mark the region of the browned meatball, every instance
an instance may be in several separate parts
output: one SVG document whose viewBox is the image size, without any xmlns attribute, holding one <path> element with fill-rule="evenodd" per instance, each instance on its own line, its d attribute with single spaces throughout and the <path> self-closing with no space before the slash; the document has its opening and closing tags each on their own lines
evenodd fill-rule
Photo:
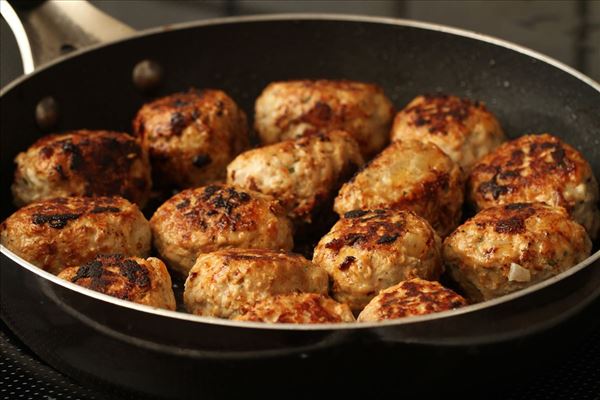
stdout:
<svg viewBox="0 0 600 400">
<path fill-rule="evenodd" d="M 600 212 L 597 205 L 600 195 L 597 181 L 589 164 L 577 150 L 555 137 L 548 134 L 524 136 L 503 145 L 479 161 L 475 166 L 468 180 L 468 192 L 470 200 L 478 210 L 498 205 L 521 202 L 541 202 L 565 208 L 575 220 L 584 226 L 593 240 L 596 236 L 600 225 Z"/>
<path fill-rule="evenodd" d="M 220 90 L 205 89 L 174 94 L 154 101 L 143 106 L 139 111 L 133 122 L 133 132 L 142 139 L 143 146 L 148 150 L 152 162 L 155 182 L 161 186 L 193 187 L 225 179 L 225 169 L 228 163 L 248 146 L 248 135 L 246 115 L 229 96 Z"/>
<path fill-rule="evenodd" d="M 274 198 L 254 191 L 237 189 L 233 186 L 219 185 L 184 190 L 171 198 L 158 209 L 150 220 L 153 236 L 154 245 L 158 252 L 168 263 L 170 267 L 186 275 L 195 263 L 197 255 L 227 248 L 264 248 L 289 251 L 293 248 L 292 225 L 286 216 L 285 211 Z"/>
<path fill-rule="evenodd" d="M 243 321 L 248 321 L 274 323 L 286 323 L 303 324 L 326 323 L 351 322 L 355 321 L 353 314 L 348 306 L 337 302 L 324 295 L 312 293 L 296 293 L 292 294 L 271 296 L 250 306 L 243 314 L 235 319 Z"/>
<path fill-rule="evenodd" d="M 454 96 L 439 95 L 432 95 L 418 96 L 396 115 L 391 135 L 391 140 L 417 140 L 436 144 L 467 172 L 478 159 L 500 145 L 506 139 L 499 123 L 492 113 L 480 102 L 474 102 Z"/>
<path fill-rule="evenodd" d="M 165 265 L 161 260 L 151 257 L 146 259 L 135 257 L 126 257 L 114 253 L 113 255 L 99 255 L 93 260 L 83 265 L 65 269 L 57 276 L 76 284 L 117 298 L 155 307 L 175 310 L 175 300 L 171 280 Z"/>
<path fill-rule="evenodd" d="M 49 135 L 41 138 L 25 151 L 19 154 L 15 159 L 16 165 L 15 177 L 12 189 L 15 203 L 19 206 L 56 197 L 73 196 L 104 196 L 119 195 L 143 207 L 148 199 L 151 187 L 150 166 L 147 154 L 141 147 L 139 140 L 125 133 L 106 131 L 96 131 L 80 130 L 61 134 Z"/>
<path fill-rule="evenodd" d="M 326 134 L 315 134 L 292 140 L 288 140 L 268 146 L 248 151 L 238 156 L 228 167 L 228 183 L 270 195 L 281 201 L 289 216 L 296 224 L 310 223 L 316 214 L 329 204 L 342 182 L 349 176 L 364 162 L 354 139 L 344 131 L 333 131 Z"/>
<path fill-rule="evenodd" d="M 388 320 L 412 316 L 422 315 L 455 309 L 467 305 L 466 300 L 461 296 L 457 294 L 453 291 L 444 287 L 439 282 L 432 282 L 416 278 L 401 282 L 380 292 L 364 309 L 360 314 L 358 318 L 359 322 L 377 321 Z"/>
<path fill-rule="evenodd" d="M 391 144 L 365 168 L 342 186 L 334 203 L 334 210 L 340 215 L 356 209 L 369 210 L 387 208 L 410 210 L 427 220 L 442 237 L 448 234 L 459 224 L 462 211 L 463 195 L 463 177 L 459 166 L 454 162 L 434 144 L 415 141 L 398 141 Z"/>
<path fill-rule="evenodd" d="M 275 82 L 266 87 L 255 103 L 255 128 L 263 144 L 270 144 L 284 140 L 298 138 L 306 133 L 323 132 L 334 130 L 344 130 L 351 134 L 357 142 L 364 157 L 369 158 L 381 150 L 388 142 L 389 131 L 393 114 L 393 106 L 380 87 L 372 84 L 348 81 L 318 80 L 302 80 L 298 81 Z"/>
<path fill-rule="evenodd" d="M 332 295 L 336 300 L 348 304 L 353 311 L 359 312 L 378 292 L 403 280 L 418 277 L 429 279 L 438 279 L 443 270 L 441 255 L 441 240 L 431 226 L 426 221 L 410 211 L 392 210 L 380 210 L 370 211 L 357 210 L 346 213 L 333 227 L 330 232 L 321 239 L 314 252 L 313 262 L 327 271 L 333 284 L 331 289 Z"/>
<path fill-rule="evenodd" d="M 37 266 L 54 274 L 69 266 L 81 265 L 93 259 L 97 254 L 120 253 L 129 256 L 148 256 L 151 244 L 151 235 L 149 223 L 137 207 L 126 200 L 118 197 L 68 197 L 48 200 L 31 204 L 20 209 L 4 221 L 0 226 L 0 243 L 19 256 Z"/>
<path fill-rule="evenodd" d="M 590 255 L 592 246 L 584 228 L 572 220 L 562 208 L 556 208 L 540 203 L 514 203 L 485 209 L 462 225 L 444 241 L 443 252 L 444 260 L 452 278 L 460 285 L 468 297 L 474 301 L 489 300 L 525 288 L 562 272 L 582 261 Z"/>
<path fill-rule="evenodd" d="M 274 295 L 304 292 L 322 294 L 326 294 L 328 283 L 327 273 L 300 255 L 264 249 L 227 249 L 199 256 L 185 283 L 184 301 L 188 311 L 195 314 L 225 318 L 234 318 L 241 315 L 247 307 Z"/>
</svg>

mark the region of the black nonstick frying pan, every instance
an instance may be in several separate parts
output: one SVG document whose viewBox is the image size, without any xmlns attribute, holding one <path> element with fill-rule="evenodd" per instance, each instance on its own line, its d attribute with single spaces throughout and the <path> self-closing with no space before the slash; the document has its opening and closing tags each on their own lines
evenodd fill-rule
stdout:
<svg viewBox="0 0 600 400">
<path fill-rule="evenodd" d="M 445 391 L 467 393 L 477 379 L 523 379 L 519 372 L 554 355 L 577 333 L 564 325 L 600 295 L 600 253 L 596 244 L 593 256 L 560 275 L 522 291 L 501 298 L 449 312 L 379 323 L 296 326 L 233 322 L 158 310 L 109 297 L 58 279 L 0 247 L 0 315 L 13 332 L 46 362 L 76 379 L 164 397 L 198 397 L 237 392 L 291 397 L 323 394 L 322 383 L 335 393 L 369 394 L 374 388 L 404 394 L 438 390 L 440 382 L 446 382 Z M 75 53 L 44 66 L 8 85 L 0 94 L 0 153 L 1 220 L 14 212 L 9 191 L 14 171 L 13 158 L 43 134 L 35 119 L 37 105 L 43 99 L 52 96 L 59 108 L 60 117 L 51 128 L 55 131 L 81 128 L 127 130 L 138 107 L 151 98 L 132 83 L 132 70 L 141 60 L 152 59 L 163 68 L 162 82 L 153 95 L 163 95 L 193 87 L 223 88 L 252 116 L 254 99 L 270 81 L 299 78 L 325 78 L 367 81 L 381 85 L 399 108 L 420 93 L 441 91 L 482 100 L 495 113 L 511 138 L 525 133 L 552 132 L 581 151 L 600 177 L 600 85 L 558 62 L 537 53 L 497 39 L 442 26 L 403 20 L 346 16 L 297 14 L 220 19 L 151 30 Z"/>
</svg>

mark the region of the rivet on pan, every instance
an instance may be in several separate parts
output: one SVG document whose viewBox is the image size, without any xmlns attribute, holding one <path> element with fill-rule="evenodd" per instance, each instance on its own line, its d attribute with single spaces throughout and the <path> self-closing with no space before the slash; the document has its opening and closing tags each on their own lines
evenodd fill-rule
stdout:
<svg viewBox="0 0 600 400">
<path fill-rule="evenodd" d="M 63 55 L 71 52 L 77 49 L 76 48 L 76 47 L 70 44 L 66 43 L 62 45 L 61 44 L 60 51 L 62 55 L 63 53 Z"/>
<path fill-rule="evenodd" d="M 40 100 L 37 105 L 35 111 L 35 118 L 38 126 L 43 130 L 49 130 L 54 128 L 57 124 L 59 120 L 60 115 L 60 111 L 59 106 L 56 100 L 53 97 L 49 96 Z"/>
<path fill-rule="evenodd" d="M 134 85 L 142 92 L 149 92 L 157 88 L 160 84 L 162 80 L 163 70 L 160 64 L 152 60 L 146 60 L 139 61 L 134 67 L 132 77 Z"/>
</svg>

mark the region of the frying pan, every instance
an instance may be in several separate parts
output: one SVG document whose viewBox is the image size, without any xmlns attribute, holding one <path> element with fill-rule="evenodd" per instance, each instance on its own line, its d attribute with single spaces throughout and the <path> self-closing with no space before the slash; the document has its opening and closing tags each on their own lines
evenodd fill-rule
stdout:
<svg viewBox="0 0 600 400">
<path fill-rule="evenodd" d="M 159 310 L 109 297 L 61 280 L 21 259 L 4 247 L 0 247 L 0 292 L 1 318 L 13 332 L 46 362 L 79 381 L 132 392 L 172 398 L 237 392 L 294 395 L 324 393 L 317 385 L 325 382 L 334 393 L 370 393 L 374 387 L 404 394 L 439 389 L 438 382 L 449 382 L 443 391 L 462 391 L 480 378 L 497 379 L 505 374 L 515 381 L 524 380 L 517 372 L 556 355 L 562 347 L 556 342 L 568 343 L 586 327 L 572 328 L 577 315 L 600 295 L 600 255 L 596 245 L 593 256 L 558 276 L 511 295 L 458 310 L 379 323 L 306 325 L 242 323 Z M 369 81 L 381 85 L 398 108 L 420 93 L 441 91 L 483 100 L 496 115 L 511 138 L 529 132 L 552 132 L 581 151 L 600 177 L 600 85 L 559 62 L 532 51 L 498 39 L 443 26 L 404 20 L 354 16 L 297 14 L 217 19 L 148 30 L 123 39 L 77 51 L 41 67 L 9 84 L 1 93 L 0 219 L 14 212 L 9 189 L 14 171 L 13 158 L 44 133 L 36 123 L 35 110 L 39 101 L 51 95 L 60 107 L 60 117 L 52 131 L 85 128 L 127 130 L 137 109 L 151 98 L 132 83 L 132 68 L 142 60 L 151 59 L 163 67 L 164 75 L 155 97 L 197 86 L 224 89 L 252 116 L 253 101 L 270 81 L 300 78 L 324 78 Z M 79 29 L 79 39 L 84 38 L 89 25 Z M 110 28 L 112 21 L 104 20 L 104 28 Z M 31 62 L 45 59 L 36 55 Z"/>
</svg>

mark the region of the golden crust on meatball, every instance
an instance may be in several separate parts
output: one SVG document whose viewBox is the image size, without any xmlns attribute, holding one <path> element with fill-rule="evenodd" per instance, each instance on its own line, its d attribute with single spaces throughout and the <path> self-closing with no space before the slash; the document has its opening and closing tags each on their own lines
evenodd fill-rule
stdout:
<svg viewBox="0 0 600 400">
<path fill-rule="evenodd" d="M 468 193 L 470 201 L 479 209 L 505 204 L 520 202 L 541 202 L 565 208 L 574 219 L 585 227 L 592 240 L 596 237 L 600 223 L 600 212 L 597 206 L 600 195 L 597 181 L 589 164 L 577 150 L 555 137 L 548 134 L 524 136 L 504 144 L 493 152 L 480 160 L 473 169 L 468 181 Z"/>
<path fill-rule="evenodd" d="M 370 209 L 389 208 L 401 209 L 413 211 L 428 221 L 442 237 L 451 232 L 460 222 L 463 199 L 463 179 L 460 167 L 455 163 L 434 144 L 411 141 L 396 141 L 389 146 L 341 188 L 334 204 L 334 210 L 340 215 L 353 210 L 360 209 L 366 210 Z"/>
<path fill-rule="evenodd" d="M 186 275 L 195 263 L 197 255 L 227 248 L 263 248 L 289 251 L 293 248 L 292 226 L 284 210 L 274 198 L 254 191 L 244 190 L 225 185 L 211 185 L 205 187 L 183 190 L 161 205 L 150 220 L 154 245 L 161 257 L 166 260 L 170 267 Z"/>
<path fill-rule="evenodd" d="M 356 143 L 350 135 L 342 131 L 333 131 L 326 134 L 321 133 L 306 136 L 299 139 L 285 141 L 268 146 L 248 151 L 237 157 L 227 168 L 227 182 L 231 184 L 270 195 L 281 201 L 291 219 L 298 223 L 310 223 L 317 212 L 330 202 L 343 181 L 348 177 L 362 164 L 363 160 Z"/>
<path fill-rule="evenodd" d="M 372 84 L 340 80 L 301 80 L 297 81 L 275 82 L 267 86 L 257 100 L 255 106 L 255 129 L 263 144 L 270 144 L 284 140 L 298 138 L 307 133 L 324 132 L 335 130 L 344 130 L 351 134 L 358 143 L 363 156 L 368 158 L 380 151 L 388 142 L 389 131 L 393 115 L 393 106 L 380 87 Z"/>
<path fill-rule="evenodd" d="M 487 109 L 484 104 L 453 96 L 439 94 L 418 96 L 396 115 L 392 129 L 391 136 L 392 141 L 399 140 L 416 140 L 433 143 L 437 145 L 467 172 L 478 159 L 500 145 L 506 139 L 497 119 Z"/>
<path fill-rule="evenodd" d="M 381 291 L 364 309 L 360 314 L 358 318 L 358 322 L 379 321 L 395 319 L 406 317 L 422 315 L 455 309 L 468 304 L 464 298 L 453 291 L 444 287 L 439 283 L 416 278 L 409 280 L 403 281 L 393 286 Z"/>
<path fill-rule="evenodd" d="M 325 295 L 310 293 L 295 293 L 291 294 L 271 296 L 250 306 L 243 314 L 235 318 L 235 320 L 272 323 L 283 323 L 306 324 L 327 323 L 354 322 L 355 319 L 350 309 L 347 305 L 338 303 Z"/>
<path fill-rule="evenodd" d="M 147 104 L 140 109 L 133 122 L 133 132 L 141 138 L 143 145 L 148 151 L 152 162 L 155 181 L 159 186 L 194 187 L 225 179 L 225 167 L 233 158 L 248 147 L 248 133 L 246 115 L 227 94 L 219 90 L 193 90 L 164 97 Z"/>
<path fill-rule="evenodd" d="M 338 301 L 349 305 L 353 311 L 360 311 L 380 291 L 401 281 L 415 277 L 436 280 L 443 271 L 441 255 L 441 240 L 429 223 L 412 212 L 397 210 L 377 210 L 371 211 L 355 210 L 345 214 L 321 240 L 315 248 L 313 262 L 327 271 L 333 284 L 331 289 L 332 297 Z"/>
<path fill-rule="evenodd" d="M 146 259 L 135 257 L 126 257 L 120 254 L 99 255 L 91 261 L 79 266 L 66 268 L 57 275 L 61 278 L 86 288 L 121 299 L 137 303 L 170 310 L 175 310 L 176 305 L 170 276 L 164 263 L 159 259 L 152 257 Z"/>
<path fill-rule="evenodd" d="M 592 244 L 584 228 L 570 218 L 564 209 L 552 207 L 542 203 L 513 203 L 507 205 L 492 207 L 482 211 L 462 225 L 444 241 L 443 250 L 444 261 L 451 276 L 462 288 L 469 298 L 474 301 L 489 300 L 525 288 L 562 272 L 582 261 L 591 254 Z"/>
<path fill-rule="evenodd" d="M 139 256 L 144 257 L 149 254 L 151 243 L 151 233 L 149 224 L 137 206 L 120 197 L 67 197 L 48 200 L 31 204 L 20 209 L 5 220 L 0 226 L 0 243 L 19 256 L 46 271 L 56 274 L 66 267 L 85 264 L 98 254 L 107 253 L 119 253 L 129 256 Z"/>
<path fill-rule="evenodd" d="M 79 130 L 65 133 L 44 136 L 15 158 L 16 166 L 14 181 L 12 188 L 15 203 L 19 206 L 46 199 L 69 196 L 108 196 L 117 195 L 125 198 L 143 207 L 148 199 L 151 187 L 150 165 L 147 153 L 143 150 L 139 140 L 125 133 L 108 131 Z"/>
<path fill-rule="evenodd" d="M 274 295 L 304 292 L 322 294 L 327 294 L 328 286 L 327 273 L 300 255 L 264 249 L 227 249 L 199 256 L 185 283 L 184 302 L 188 311 L 193 314 L 226 318 L 234 318 L 240 316 L 247 307 Z"/>
</svg>

